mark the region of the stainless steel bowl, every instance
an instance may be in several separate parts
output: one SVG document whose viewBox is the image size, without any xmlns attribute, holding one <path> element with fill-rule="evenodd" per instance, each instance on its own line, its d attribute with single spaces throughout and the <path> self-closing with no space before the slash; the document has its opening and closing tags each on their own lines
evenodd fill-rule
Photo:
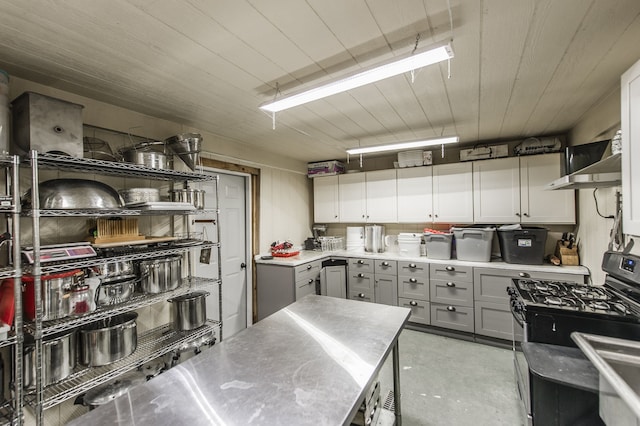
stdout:
<svg viewBox="0 0 640 426">
<path fill-rule="evenodd" d="M 125 204 L 130 204 L 144 202 L 156 202 L 160 201 L 159 189 L 155 188 L 131 188 L 117 191 L 122 197 Z"/>
<path fill-rule="evenodd" d="M 170 191 L 171 201 L 176 202 L 183 202 L 192 204 L 197 209 L 204 209 L 204 198 L 205 192 L 204 190 L 190 189 L 176 189 Z"/>
<path fill-rule="evenodd" d="M 51 210 L 89 210 L 112 209 L 120 209 L 124 204 L 122 198 L 115 189 L 101 182 L 91 180 L 79 179 L 66 179 L 56 179 L 45 181 L 39 184 L 39 193 L 40 209 Z M 32 195 L 30 189 L 23 197 L 23 205 L 27 208 L 32 208 Z"/>
<path fill-rule="evenodd" d="M 121 303 L 130 300 L 135 290 L 135 286 L 138 280 L 134 275 L 132 278 L 126 278 L 119 280 L 101 283 L 96 290 L 95 299 L 97 306 L 105 306 Z"/>
<path fill-rule="evenodd" d="M 120 261 L 113 261 L 99 264 L 92 266 L 89 268 L 93 276 L 97 276 L 101 278 L 102 283 L 125 279 L 126 278 L 135 277 L 135 272 L 132 260 L 122 260 Z"/>
<path fill-rule="evenodd" d="M 134 352 L 137 346 L 137 328 L 136 319 L 138 314 L 134 312 L 130 312 L 95 322 L 81 328 L 78 333 L 79 343 L 79 361 L 82 365 L 91 366 L 98 366 L 107 365 L 117 361 L 129 355 Z"/>
<path fill-rule="evenodd" d="M 147 147 L 141 148 L 134 147 L 130 148 L 119 150 L 125 162 L 133 163 L 156 169 L 167 169 L 167 156 L 163 153 L 151 149 Z"/>
</svg>

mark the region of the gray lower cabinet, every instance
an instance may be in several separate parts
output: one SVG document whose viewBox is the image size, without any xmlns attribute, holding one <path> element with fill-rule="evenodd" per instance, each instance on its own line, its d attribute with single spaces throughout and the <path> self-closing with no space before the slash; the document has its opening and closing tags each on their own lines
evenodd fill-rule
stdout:
<svg viewBox="0 0 640 426">
<path fill-rule="evenodd" d="M 524 270 L 509 270 L 489 268 L 474 268 L 474 281 L 475 334 L 503 339 L 511 340 L 513 331 L 512 320 L 510 309 L 510 300 L 507 290 L 514 278 L 529 279 L 537 279 L 565 281 L 584 283 L 584 276 L 576 274 L 565 274 L 549 272 L 532 272 Z M 523 336 L 516 336 L 516 340 L 521 340 Z"/>
<path fill-rule="evenodd" d="M 397 262 L 393 261 L 366 259 L 350 259 L 348 266 L 348 293 L 350 299 L 372 302 L 397 306 L 398 293 L 397 278 Z"/>
<path fill-rule="evenodd" d="M 264 264 L 260 263 L 256 265 L 257 283 L 257 320 L 259 321 L 294 302 L 295 301 L 309 294 L 315 294 L 319 277 L 321 266 L 321 261 L 313 261 L 294 267 L 289 266 Z"/>
<path fill-rule="evenodd" d="M 374 290 L 375 286 L 374 275 L 374 268 L 373 259 L 349 259 L 348 266 L 348 298 L 362 301 L 375 302 Z"/>
<path fill-rule="evenodd" d="M 463 265 L 432 263 L 430 267 L 430 295 L 431 325 L 466 332 L 474 332 L 473 294 L 473 267 Z"/>
<path fill-rule="evenodd" d="M 429 286 L 429 264 L 425 262 L 418 262 L 398 261 L 398 306 L 406 307 L 412 310 L 409 320 L 411 322 L 430 325 L 430 305 L 429 301 L 430 297 Z"/>
</svg>

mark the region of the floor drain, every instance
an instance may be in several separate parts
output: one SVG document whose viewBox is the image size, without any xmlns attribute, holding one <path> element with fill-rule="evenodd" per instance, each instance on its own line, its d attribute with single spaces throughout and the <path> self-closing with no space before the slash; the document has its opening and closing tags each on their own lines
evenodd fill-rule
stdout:
<svg viewBox="0 0 640 426">
<path fill-rule="evenodd" d="M 383 404 L 383 408 L 392 412 L 395 412 L 395 407 L 394 392 L 393 390 L 389 390 L 387 394 Z"/>
</svg>

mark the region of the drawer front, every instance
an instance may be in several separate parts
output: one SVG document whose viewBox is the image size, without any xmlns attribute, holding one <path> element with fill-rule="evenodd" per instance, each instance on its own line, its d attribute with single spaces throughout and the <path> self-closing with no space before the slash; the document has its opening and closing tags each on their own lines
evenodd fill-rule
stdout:
<svg viewBox="0 0 640 426">
<path fill-rule="evenodd" d="M 374 293 L 374 273 L 366 273 L 360 272 L 352 273 L 350 272 L 348 283 L 348 289 L 358 292 L 364 291 Z"/>
<path fill-rule="evenodd" d="M 316 294 L 316 279 L 309 279 L 307 280 L 301 280 L 296 282 L 295 289 L 295 294 L 296 300 L 298 300 L 305 296 L 309 294 Z"/>
<path fill-rule="evenodd" d="M 462 266 L 450 264 L 440 264 L 430 263 L 430 279 L 443 279 L 441 280 L 454 279 L 461 281 L 472 282 L 473 278 L 473 268 L 469 266 Z"/>
<path fill-rule="evenodd" d="M 431 318 L 430 316 L 431 325 L 451 329 L 468 332 L 474 332 L 474 316 L 473 309 L 474 308 L 454 305 L 447 305 L 437 304 L 432 302 L 430 305 L 431 311 Z"/>
<path fill-rule="evenodd" d="M 297 281 L 307 280 L 311 278 L 315 279 L 319 276 L 321 267 L 321 261 L 315 261 L 294 267 L 294 279 L 297 283 Z"/>
<path fill-rule="evenodd" d="M 349 299 L 368 302 L 374 302 L 374 295 L 373 291 L 358 291 L 350 290 L 349 293 Z"/>
<path fill-rule="evenodd" d="M 474 311 L 475 317 L 475 334 L 512 341 L 513 336 L 513 318 L 508 305 L 499 304 L 487 302 L 476 302 Z M 516 336 L 516 341 L 522 341 L 522 336 Z"/>
<path fill-rule="evenodd" d="M 398 275 L 405 277 L 412 277 L 419 278 L 427 280 L 429 279 L 429 263 L 398 261 L 397 268 L 398 266 Z"/>
<path fill-rule="evenodd" d="M 461 305 L 471 307 L 473 306 L 473 284 L 468 282 L 460 281 L 454 279 L 446 280 L 438 280 L 430 279 L 430 302 L 446 304 Z"/>
<path fill-rule="evenodd" d="M 349 274 L 361 272 L 362 273 L 374 273 L 374 259 L 349 259 L 348 264 L 348 268 Z"/>
<path fill-rule="evenodd" d="M 379 260 L 374 260 L 374 270 L 375 274 L 397 275 L 397 261 Z"/>
<path fill-rule="evenodd" d="M 411 314 L 409 320 L 410 322 L 423 324 L 430 325 L 430 303 L 422 300 L 418 300 L 409 298 L 398 298 L 398 306 L 407 308 L 411 309 Z"/>
<path fill-rule="evenodd" d="M 398 276 L 398 297 L 403 298 L 416 299 L 424 301 L 429 301 L 430 297 L 429 286 L 429 280 L 420 276 L 411 277 L 403 276 Z"/>
</svg>

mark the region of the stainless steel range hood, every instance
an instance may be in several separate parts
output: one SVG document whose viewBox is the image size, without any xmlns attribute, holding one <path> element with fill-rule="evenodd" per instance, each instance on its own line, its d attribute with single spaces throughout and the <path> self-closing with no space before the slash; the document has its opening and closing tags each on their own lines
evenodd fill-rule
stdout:
<svg viewBox="0 0 640 426">
<path fill-rule="evenodd" d="M 621 154 L 615 154 L 575 172 L 557 179 L 547 185 L 545 189 L 552 190 L 566 189 L 570 190 L 588 188 L 594 188 L 613 187 L 621 185 Z"/>
</svg>

